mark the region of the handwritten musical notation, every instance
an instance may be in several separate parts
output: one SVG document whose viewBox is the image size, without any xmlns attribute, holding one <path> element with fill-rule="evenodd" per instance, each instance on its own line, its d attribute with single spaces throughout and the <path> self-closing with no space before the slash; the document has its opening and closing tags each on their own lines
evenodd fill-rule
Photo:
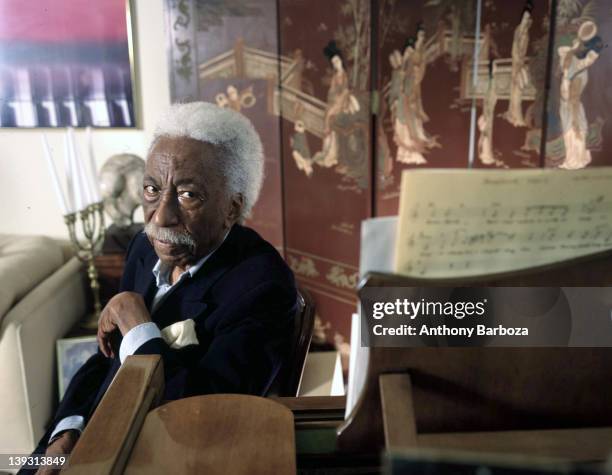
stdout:
<svg viewBox="0 0 612 475">
<path fill-rule="evenodd" d="M 417 277 L 432 278 L 446 278 L 503 272 L 541 265 L 612 249 L 612 166 L 577 171 L 551 170 L 409 170 L 403 172 L 400 201 L 400 213 L 396 244 L 396 272 Z"/>
</svg>

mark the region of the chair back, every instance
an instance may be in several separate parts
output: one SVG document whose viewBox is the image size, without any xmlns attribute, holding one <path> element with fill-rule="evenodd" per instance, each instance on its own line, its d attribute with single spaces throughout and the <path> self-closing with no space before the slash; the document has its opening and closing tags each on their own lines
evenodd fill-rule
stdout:
<svg viewBox="0 0 612 475">
<path fill-rule="evenodd" d="M 314 324 L 315 306 L 308 292 L 298 287 L 298 306 L 295 317 L 294 332 L 288 357 L 277 379 L 277 383 L 276 388 L 272 392 L 279 396 L 296 397 L 298 392 L 305 364 L 306 356 L 308 352 L 311 342 Z"/>
</svg>

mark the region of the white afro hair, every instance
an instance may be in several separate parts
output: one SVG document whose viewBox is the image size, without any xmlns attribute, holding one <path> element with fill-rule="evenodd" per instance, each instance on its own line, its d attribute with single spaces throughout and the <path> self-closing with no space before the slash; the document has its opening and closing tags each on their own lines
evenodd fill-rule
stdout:
<svg viewBox="0 0 612 475">
<path fill-rule="evenodd" d="M 152 147 L 160 137 L 188 137 L 203 142 L 209 143 L 222 148 L 224 161 L 220 165 L 220 170 L 226 179 L 230 194 L 240 193 L 244 198 L 244 205 L 240 217 L 241 221 L 248 216 L 259 195 L 263 179 L 263 150 L 260 138 L 252 124 L 245 116 L 233 110 L 219 107 L 211 103 L 203 102 L 192 102 L 172 105 L 162 116 L 155 129 Z"/>
</svg>

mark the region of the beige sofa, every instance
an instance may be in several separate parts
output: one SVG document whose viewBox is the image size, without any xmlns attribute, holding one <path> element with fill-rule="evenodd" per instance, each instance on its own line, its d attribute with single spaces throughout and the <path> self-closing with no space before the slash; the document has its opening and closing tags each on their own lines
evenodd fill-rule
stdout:
<svg viewBox="0 0 612 475">
<path fill-rule="evenodd" d="M 5 235 L 0 236 L 0 453 L 29 453 L 42 435 L 57 403 L 57 375 L 55 345 L 57 339 L 63 337 L 86 312 L 86 281 L 82 265 L 72 254 L 67 245 L 49 238 Z"/>
</svg>

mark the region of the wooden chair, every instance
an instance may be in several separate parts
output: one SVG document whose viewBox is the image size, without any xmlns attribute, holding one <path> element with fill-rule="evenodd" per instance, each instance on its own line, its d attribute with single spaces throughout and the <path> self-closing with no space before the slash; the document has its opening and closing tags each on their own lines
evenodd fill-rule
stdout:
<svg viewBox="0 0 612 475">
<path fill-rule="evenodd" d="M 163 366 L 159 356 L 132 356 L 124 363 L 95 412 L 72 455 L 70 464 L 64 471 L 68 473 L 108 474 L 121 473 L 226 473 L 265 474 L 269 473 L 290 474 L 295 472 L 294 418 L 291 410 L 271 399 L 240 395 L 214 395 L 194 397 L 170 402 L 158 407 L 164 389 Z M 294 333 L 288 359 L 276 381 L 278 395 L 297 395 L 312 336 L 315 309 L 309 293 L 299 288 Z"/>
<path fill-rule="evenodd" d="M 271 399 L 242 395 L 206 395 L 177 400 L 158 406 L 164 388 L 163 365 L 159 355 L 128 356 L 105 394 L 74 449 L 68 464 L 61 473 L 96 475 L 123 474 L 190 474 L 194 473 L 219 474 L 274 474 L 290 475 L 296 472 L 293 415 L 289 409 Z"/>
</svg>

